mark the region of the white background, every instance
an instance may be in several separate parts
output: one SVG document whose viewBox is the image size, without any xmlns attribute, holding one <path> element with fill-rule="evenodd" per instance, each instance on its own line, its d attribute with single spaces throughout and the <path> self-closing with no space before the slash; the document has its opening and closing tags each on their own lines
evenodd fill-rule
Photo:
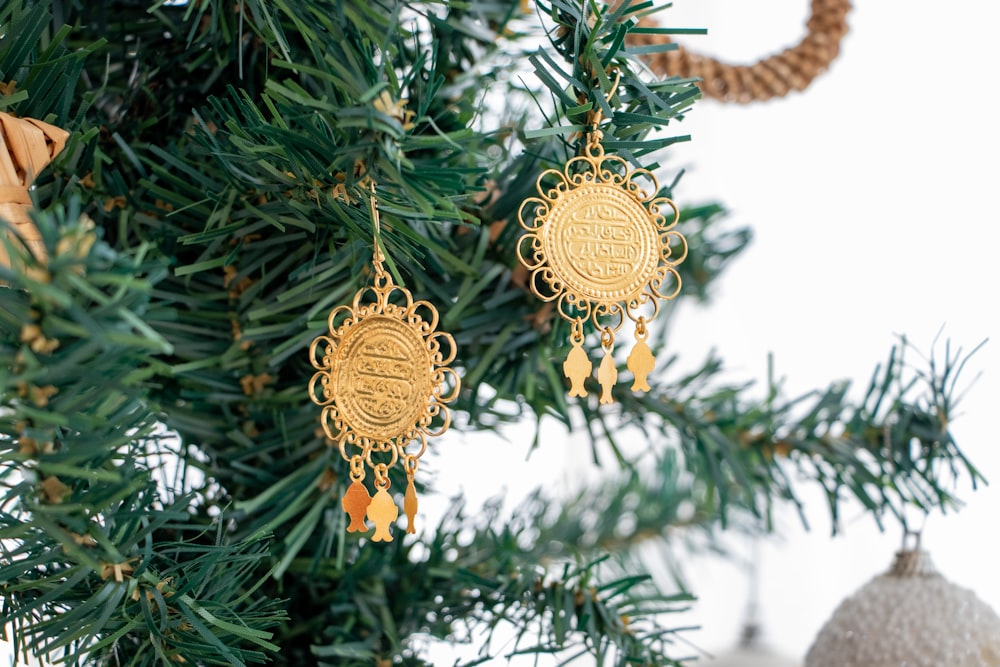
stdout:
<svg viewBox="0 0 1000 667">
<path fill-rule="evenodd" d="M 741 107 L 702 101 L 677 130 L 694 138 L 674 149 L 665 166 L 689 168 L 675 196 L 682 206 L 718 199 L 731 211 L 730 223 L 753 226 L 755 243 L 724 277 L 710 308 L 683 307 L 671 326 L 670 346 L 693 364 L 714 347 L 726 359 L 735 379 L 764 378 L 769 351 L 793 395 L 845 378 L 862 386 L 901 333 L 928 352 L 937 334 L 967 348 L 993 338 L 971 361 L 965 384 L 981 371 L 952 426 L 956 439 L 991 481 L 1000 479 L 994 400 L 1000 393 L 996 346 L 1000 343 L 995 256 L 998 217 L 995 206 L 1000 148 L 996 98 L 996 26 L 1000 25 L 1000 4 L 987 1 L 865 0 L 853 8 L 839 59 L 806 91 L 781 100 Z M 844 517 L 845 534 L 832 539 L 823 498 L 804 487 L 813 528 L 807 533 L 786 513 L 784 537 L 761 546 L 760 594 L 765 634 L 770 644 L 785 655 L 801 659 L 815 634 L 841 599 L 888 566 L 902 536 L 893 526 L 884 535 L 856 508 Z M 709 36 L 684 39 L 687 46 L 735 62 L 748 62 L 799 41 L 809 9 L 807 0 L 679 0 L 659 19 L 663 25 L 709 28 Z M 513 498 L 551 477 L 570 451 L 583 445 L 558 429 L 549 429 L 541 451 L 525 462 L 529 434 L 503 445 L 485 437 L 449 437 L 451 466 L 438 472 L 439 489 L 463 489 L 476 501 L 506 488 Z M 1000 611 L 997 534 L 1000 494 L 989 486 L 972 493 L 962 490 L 967 506 L 957 514 L 931 515 L 923 542 L 946 577 L 972 590 Z M 740 568 L 719 561 L 701 560 L 688 563 L 690 579 L 701 599 L 694 612 L 677 619 L 677 625 L 701 624 L 689 637 L 706 651 L 723 652 L 735 643 L 745 610 L 747 581 Z M 484 448 L 489 448 L 490 471 L 483 471 Z M 444 651 L 439 664 L 451 664 Z"/>
<path fill-rule="evenodd" d="M 725 277 L 712 307 L 682 314 L 672 326 L 671 346 L 686 352 L 714 347 L 749 377 L 765 377 L 768 351 L 794 395 L 838 378 L 852 378 L 859 391 L 901 333 L 928 353 L 938 332 L 968 350 L 987 337 L 993 339 L 971 359 L 964 385 L 983 372 L 961 405 L 952 430 L 958 442 L 994 484 L 1000 476 L 994 409 L 1000 386 L 996 348 L 1000 332 L 994 252 L 998 241 L 996 196 L 1000 147 L 994 70 L 998 62 L 994 32 L 1000 16 L 996 2 L 856 1 L 838 60 L 808 90 L 785 99 L 742 107 L 703 101 L 683 124 L 694 141 L 677 149 L 679 162 L 691 165 L 676 198 L 720 198 L 736 222 L 754 227 L 755 243 Z M 848 515 L 843 536 L 832 538 L 823 499 L 813 492 L 812 532 L 801 531 L 789 513 L 786 539 L 762 548 L 761 602 L 767 639 L 785 655 L 801 658 L 839 600 L 888 567 L 902 536 L 894 526 L 883 535 L 860 510 Z M 805 0 L 678 0 L 661 21 L 672 25 L 709 27 L 709 36 L 684 40 L 691 48 L 735 62 L 749 62 L 799 40 L 809 9 Z M 922 540 L 942 573 L 1000 610 L 997 543 L 999 495 L 993 487 L 962 493 L 968 504 L 958 513 L 931 515 Z M 698 610 L 705 645 L 719 651 L 734 642 L 742 619 L 747 585 L 739 570 L 716 563 L 700 563 L 692 577 L 702 597 Z"/>
</svg>

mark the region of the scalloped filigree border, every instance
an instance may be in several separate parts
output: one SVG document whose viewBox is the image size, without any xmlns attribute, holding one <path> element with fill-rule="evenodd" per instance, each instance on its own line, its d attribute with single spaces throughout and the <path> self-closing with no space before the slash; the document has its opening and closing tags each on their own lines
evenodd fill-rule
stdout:
<svg viewBox="0 0 1000 667">
<path fill-rule="evenodd" d="M 458 349 L 450 333 L 438 331 L 439 315 L 435 307 L 428 301 L 414 301 L 409 290 L 393 285 L 386 273 L 376 277 L 376 285 L 358 290 L 351 305 L 342 305 L 332 310 L 328 317 L 328 333 L 315 338 L 309 348 L 310 361 L 317 370 L 308 384 L 309 395 L 315 404 L 322 406 L 321 422 L 325 435 L 339 445 L 343 458 L 350 460 L 346 450 L 347 445 L 358 446 L 370 466 L 372 451 L 390 453 L 391 459 L 387 464 L 390 468 L 398 458 L 417 459 L 427 450 L 427 438 L 442 435 L 451 425 L 451 412 L 446 404 L 456 400 L 460 390 L 460 379 L 455 371 L 448 366 L 455 358 Z M 422 343 L 429 374 L 423 397 L 426 406 L 413 421 L 387 437 L 373 437 L 364 434 L 344 417 L 342 409 L 338 407 L 336 391 L 338 348 L 353 329 L 373 318 L 391 318 L 404 324 Z M 419 442 L 419 451 L 406 454 L 405 447 L 412 442 Z M 439 416 L 442 422 L 435 429 L 431 426 Z"/>
<path fill-rule="evenodd" d="M 617 332 L 627 317 L 635 322 L 640 316 L 636 312 L 646 304 L 652 304 L 652 313 L 641 315 L 649 320 L 656 316 L 660 301 L 673 299 L 681 289 L 681 278 L 676 268 L 687 256 L 687 241 L 675 228 L 679 220 L 679 210 L 671 199 L 658 196 L 659 188 L 655 175 L 645 168 L 632 169 L 622 157 L 604 154 L 599 145 L 596 151 L 589 147 L 585 154 L 570 159 L 562 170 L 550 169 L 543 172 L 536 181 L 537 195 L 524 200 L 518 212 L 518 220 L 524 230 L 517 247 L 518 260 L 530 273 L 529 285 L 533 293 L 544 302 L 556 302 L 560 315 L 567 320 L 590 319 L 599 330 L 609 325 L 601 322 L 609 317 L 617 319 L 610 327 Z M 554 258 L 570 254 L 550 246 L 545 228 L 560 205 L 565 205 L 569 193 L 590 190 L 582 195 L 592 197 L 597 203 L 604 196 L 600 193 L 608 186 L 618 188 L 644 209 L 657 243 L 650 250 L 658 255 L 634 291 L 624 296 L 607 294 L 609 290 L 596 284 L 590 289 L 580 289 L 569 285 L 566 277 L 573 268 L 552 263 Z M 662 212 L 666 209 L 672 212 L 669 218 Z M 672 289 L 664 292 L 665 284 Z"/>
</svg>

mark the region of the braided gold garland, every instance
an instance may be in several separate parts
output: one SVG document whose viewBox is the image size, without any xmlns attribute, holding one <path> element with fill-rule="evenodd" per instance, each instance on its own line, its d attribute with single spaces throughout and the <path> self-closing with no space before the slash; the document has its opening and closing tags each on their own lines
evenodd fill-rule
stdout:
<svg viewBox="0 0 1000 667">
<path fill-rule="evenodd" d="M 812 0 L 810 16 L 806 24 L 807 33 L 800 43 L 750 65 L 734 65 L 722 62 L 714 58 L 693 53 L 685 48 L 653 54 L 648 61 L 652 70 L 661 75 L 701 79 L 700 87 L 704 96 L 725 102 L 748 103 L 786 96 L 790 91 L 803 91 L 818 76 L 824 72 L 839 53 L 841 40 L 848 31 L 846 17 L 851 7 L 850 0 Z M 629 37 L 631 44 L 648 45 L 670 41 L 667 36 L 651 34 L 634 34 Z M 646 17 L 639 24 L 651 27 L 656 24 Z"/>
</svg>

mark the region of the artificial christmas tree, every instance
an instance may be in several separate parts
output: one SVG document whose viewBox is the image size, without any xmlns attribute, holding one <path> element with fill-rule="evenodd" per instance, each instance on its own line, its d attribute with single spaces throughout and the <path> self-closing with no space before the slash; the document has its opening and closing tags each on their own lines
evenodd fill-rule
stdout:
<svg viewBox="0 0 1000 667">
<path fill-rule="evenodd" d="M 897 353 L 876 375 L 863 402 L 852 404 L 842 383 L 816 393 L 808 409 L 769 386 L 765 397 L 718 380 L 722 363 L 710 358 L 698 371 L 677 378 L 663 352 L 664 327 L 649 331 L 649 346 L 660 358 L 645 394 L 617 385 L 614 406 L 599 406 L 593 378 L 587 399 L 570 400 L 559 366 L 569 351 L 567 327 L 532 294 L 516 256 L 518 207 L 534 191 L 537 174 L 578 154 L 589 112 L 601 108 L 604 149 L 639 167 L 666 172 L 661 195 L 677 202 L 688 254 L 679 268 L 685 300 L 706 298 L 714 280 L 750 238 L 746 230 L 727 230 L 720 207 L 685 208 L 673 174 L 655 163 L 679 137 L 665 136 L 699 95 L 693 81 L 652 77 L 642 60 L 664 44 L 636 47 L 629 33 L 652 3 L 539 3 L 535 14 L 515 3 L 275 1 L 103 2 L 10 0 L 0 7 L 0 111 L 67 129 L 67 144 L 30 192 L 45 262 L 15 236 L 0 235 L 14 268 L 0 269 L 0 478 L 0 604 L 19 652 L 64 657 L 69 664 L 423 664 L 421 637 L 452 641 L 507 625 L 513 646 L 482 640 L 482 657 L 520 653 L 581 654 L 598 663 L 665 665 L 687 652 L 672 641 L 670 610 L 685 597 L 656 589 L 628 552 L 635 543 L 679 529 L 709 531 L 739 515 L 767 518 L 774 502 L 796 499 L 788 468 L 826 488 L 833 514 L 850 494 L 879 516 L 950 503 L 950 471 L 977 476 L 947 432 L 953 366 L 928 376 L 929 400 L 913 398 Z M 371 180 L 378 184 L 385 268 L 395 283 L 439 307 L 442 329 L 454 334 L 462 390 L 451 407 L 466 432 L 553 415 L 568 425 L 585 420 L 594 436 L 591 454 L 609 466 L 606 482 L 565 499 L 540 491 L 509 516 L 455 502 L 439 521 L 413 536 L 374 544 L 349 532 L 341 503 L 351 478 L 305 390 L 315 371 L 306 352 L 327 329 L 327 314 L 371 282 L 373 223 L 367 204 Z M 639 428 L 647 455 L 636 461 L 612 437 L 623 428 Z M 405 488 L 405 470 L 395 468 L 392 489 Z M 488 454 L 478 479 L 493 483 Z M 608 69 L 622 75 L 616 95 Z M 451 491 L 422 487 L 420 496 Z"/>
</svg>

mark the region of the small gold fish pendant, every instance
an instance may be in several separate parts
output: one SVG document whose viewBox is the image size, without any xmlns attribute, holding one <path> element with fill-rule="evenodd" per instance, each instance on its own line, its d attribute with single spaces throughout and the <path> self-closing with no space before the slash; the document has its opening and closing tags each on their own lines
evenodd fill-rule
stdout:
<svg viewBox="0 0 1000 667">
<path fill-rule="evenodd" d="M 518 260 L 528 269 L 530 290 L 542 301 L 554 302 L 561 317 L 572 323 L 570 352 L 563 365 L 571 397 L 588 397 L 584 384 L 594 368 L 584 349 L 584 323 L 589 320 L 600 335 L 604 355 L 596 375 L 601 388 L 600 403 L 613 403 L 611 391 L 619 376 L 613 353 L 614 333 L 620 330 L 627 318 L 635 322 L 637 343 L 629 357 L 627 368 L 634 374 L 633 391 L 649 391 L 647 377 L 653 368 L 653 354 L 646 342 L 648 325 L 659 311 L 659 301 L 674 299 L 682 288 L 677 267 L 687 256 L 687 242 L 676 228 L 680 209 L 661 191 L 655 175 L 647 169 L 633 167 L 622 157 L 605 154 L 600 127 L 603 116 L 598 106 L 588 114 L 588 128 L 580 154 L 568 160 L 562 168 L 545 170 L 536 181 L 537 195 L 523 200 L 517 216 L 524 232 L 517 245 Z M 616 95 L 619 72 L 607 100 Z"/>
<path fill-rule="evenodd" d="M 584 339 L 582 319 L 577 318 L 573 323 L 573 330 L 570 337 L 572 348 L 563 365 L 564 374 L 571 382 L 569 396 L 587 397 L 588 393 L 584 385 L 585 380 L 591 375 L 593 365 L 583 347 Z"/>
<path fill-rule="evenodd" d="M 374 231 L 373 284 L 358 290 L 351 305 L 337 306 L 328 316 L 327 331 L 314 339 L 309 349 L 310 361 L 316 370 L 307 387 L 311 400 L 323 408 L 319 418 L 325 435 L 351 465 L 351 480 L 340 503 L 350 518 L 347 532 L 368 532 L 365 517 L 374 524 L 373 542 L 392 542 L 391 526 L 400 513 L 390 493 L 389 471 L 401 459 L 408 484 L 403 506 L 408 518 L 407 533 L 414 533 L 417 499 L 413 479 L 419 458 L 426 452 L 429 437 L 443 434 L 450 426 L 451 414 L 447 404 L 457 399 L 461 384 L 458 374 L 448 366 L 456 357 L 457 349 L 452 335 L 438 330 L 439 312 L 429 301 L 415 301 L 408 289 L 394 284 L 392 277 L 384 268 L 374 184 L 370 183 L 371 190 L 370 207 Z M 364 483 L 366 466 L 374 472 L 375 494 L 370 496 Z"/>
<path fill-rule="evenodd" d="M 367 517 L 374 523 L 375 531 L 371 538 L 373 542 L 391 542 L 393 538 L 391 532 L 391 525 L 398 518 L 399 510 L 388 491 L 391 484 L 382 463 L 376 469 L 376 479 L 375 483 L 376 491 L 367 509 Z"/>
<path fill-rule="evenodd" d="M 350 517 L 350 523 L 347 528 L 347 532 L 364 532 L 368 530 L 365 520 L 367 510 L 372 500 L 363 482 L 365 476 L 362 457 L 358 454 L 350 458 L 352 483 L 348 488 L 342 500 L 342 506 L 344 510 Z"/>
<path fill-rule="evenodd" d="M 415 519 L 418 508 L 418 500 L 412 476 L 408 480 L 406 492 L 404 498 L 404 511 L 407 517 L 407 525 L 406 534 L 412 534 L 416 533 L 415 523 Z"/>
<path fill-rule="evenodd" d="M 634 381 L 631 390 L 649 392 L 650 388 L 647 379 L 649 373 L 654 369 L 655 359 L 646 341 L 648 334 L 645 317 L 639 317 L 636 324 L 635 335 L 637 341 L 627 359 L 627 368 L 633 373 Z"/>
<path fill-rule="evenodd" d="M 599 403 L 603 404 L 615 402 L 612 395 L 612 390 L 618 379 L 618 372 L 613 355 L 614 335 L 610 327 L 606 327 L 602 332 L 602 348 L 604 352 L 604 356 L 598 370 L 598 380 L 602 390 Z"/>
</svg>

